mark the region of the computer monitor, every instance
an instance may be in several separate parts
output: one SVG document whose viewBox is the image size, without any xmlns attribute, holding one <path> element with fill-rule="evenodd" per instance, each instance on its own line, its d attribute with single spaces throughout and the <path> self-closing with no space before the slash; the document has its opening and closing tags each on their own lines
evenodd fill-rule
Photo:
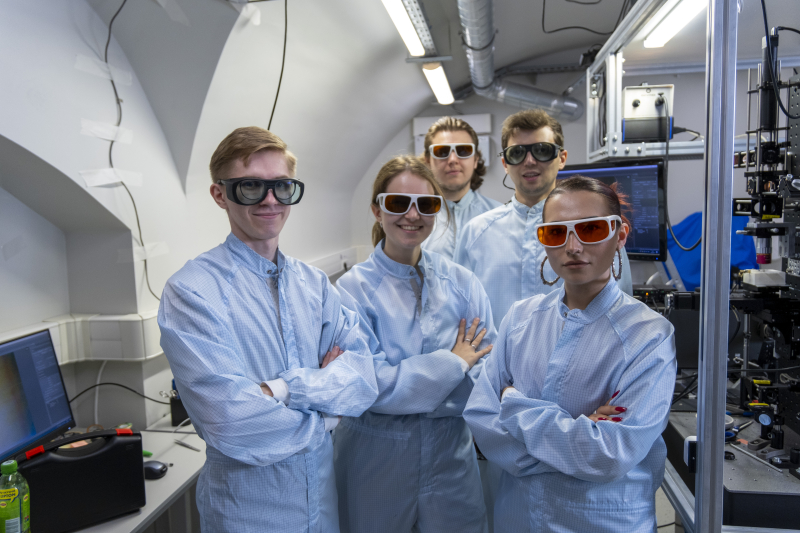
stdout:
<svg viewBox="0 0 800 533">
<path fill-rule="evenodd" d="M 10 458 L 21 452 L 47 442 L 75 425 L 67 395 L 49 331 L 43 331 L 0 344 L 0 462 Z"/>
<path fill-rule="evenodd" d="M 667 253 L 663 167 L 663 159 L 645 159 L 607 162 L 579 165 L 568 165 L 558 173 L 557 179 L 564 179 L 577 175 L 595 178 L 607 184 L 618 183 L 618 191 L 627 194 L 633 211 L 628 216 L 632 224 L 632 230 L 629 234 L 625 248 L 629 258 L 635 260 L 665 261 Z"/>
</svg>

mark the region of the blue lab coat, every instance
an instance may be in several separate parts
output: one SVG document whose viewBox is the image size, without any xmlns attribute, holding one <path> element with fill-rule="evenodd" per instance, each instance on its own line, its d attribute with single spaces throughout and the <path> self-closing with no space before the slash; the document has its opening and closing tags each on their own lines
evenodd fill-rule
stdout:
<svg viewBox="0 0 800 533">
<path fill-rule="evenodd" d="M 479 215 L 502 205 L 500 202 L 486 197 L 476 191 L 470 190 L 457 202 L 447 200 L 446 203 L 449 209 L 449 222 L 446 209 L 441 209 L 436 216 L 434 229 L 430 236 L 422 243 L 422 248 L 429 251 L 439 253 L 452 261 L 454 256 L 456 242 L 462 228 L 471 220 Z"/>
<path fill-rule="evenodd" d="M 345 304 L 357 310 L 363 323 L 375 333 L 372 346 L 379 397 L 372 407 L 360 417 L 344 418 L 334 433 L 335 464 L 342 531 L 353 533 L 407 533 L 412 530 L 426 532 L 485 532 L 487 525 L 476 456 L 470 432 L 461 415 L 472 388 L 484 365 L 484 357 L 469 370 L 467 364 L 450 350 L 455 344 L 460 319 L 465 318 L 469 325 L 476 316 L 482 320 L 477 331 L 485 327 L 488 331 L 479 349 L 495 341 L 495 334 L 488 297 L 474 275 L 440 255 L 423 250 L 419 263 L 424 279 L 422 283 L 414 267 L 398 263 L 385 256 L 381 242 L 367 261 L 354 267 L 337 281 Z"/>
<path fill-rule="evenodd" d="M 561 287 L 563 281 L 559 280 L 554 286 L 548 286 L 541 281 L 540 266 L 546 256 L 545 248 L 538 242 L 533 226 L 542 222 L 543 201 L 529 208 L 514 197 L 510 202 L 501 207 L 478 216 L 465 225 L 457 241 L 454 261 L 476 274 L 490 298 L 495 323 L 498 328 L 503 318 L 514 303 L 538 294 L 546 294 Z M 630 264 L 623 248 L 622 255 L 622 276 L 618 283 L 624 292 L 632 294 Z M 544 271 L 545 278 L 549 281 L 558 278 L 547 261 Z M 615 267 L 619 273 L 620 266 L 615 258 Z"/>
<path fill-rule="evenodd" d="M 663 478 L 666 450 L 661 434 L 667 424 L 676 370 L 674 339 L 672 324 L 644 304 L 622 293 L 613 278 L 585 310 L 570 310 L 563 304 L 564 289 L 515 303 L 501 324 L 496 345 L 473 391 L 464 414 L 482 452 L 503 470 L 494 510 L 494 529 L 499 532 L 653 532 L 655 528 L 655 493 Z M 627 407 L 623 422 L 602 421 L 595 423 L 586 417 L 618 391 L 622 392 L 610 403 Z M 508 385 L 514 386 L 501 398 L 501 391 Z"/>
<path fill-rule="evenodd" d="M 337 499 L 333 469 L 332 440 L 321 414 L 358 416 L 376 400 L 377 390 L 371 354 L 356 314 L 341 306 L 339 294 L 321 271 L 278 252 L 277 265 L 263 258 L 231 234 L 223 244 L 191 261 L 170 278 L 164 290 L 158 316 L 162 346 L 169 361 L 183 402 L 199 435 L 207 442 L 207 459 L 198 481 L 197 500 L 203 532 L 242 531 L 323 532 L 338 531 Z M 260 383 L 280 377 L 289 385 L 288 405 L 262 393 Z M 323 356 L 336 344 L 347 351 L 324 369 L 319 369 Z"/>
</svg>

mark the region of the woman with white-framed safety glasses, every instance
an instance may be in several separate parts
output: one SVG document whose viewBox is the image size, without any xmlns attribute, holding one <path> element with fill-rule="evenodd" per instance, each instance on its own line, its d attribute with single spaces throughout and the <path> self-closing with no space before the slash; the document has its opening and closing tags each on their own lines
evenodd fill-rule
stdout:
<svg viewBox="0 0 800 533">
<path fill-rule="evenodd" d="M 377 195 L 379 206 L 382 211 L 390 215 L 403 215 L 407 213 L 413 204 L 419 214 L 425 216 L 434 216 L 439 212 L 442 206 L 442 196 L 438 195 L 397 193 L 382 193 Z"/>
<path fill-rule="evenodd" d="M 615 189 L 593 178 L 578 176 L 559 181 L 545 201 L 537 235 L 547 254 L 539 270 L 544 283 L 555 284 L 544 277 L 545 260 L 563 281 L 561 289 L 514 303 L 499 328 L 497 344 L 470 397 L 463 414 L 483 454 L 503 469 L 494 511 L 494 531 L 517 531 L 529 525 L 532 517 L 545 516 L 548 530 L 605 533 L 656 531 L 655 494 L 662 481 L 667 450 L 661 434 L 668 421 L 676 371 L 674 329 L 667 319 L 619 289 L 614 264 L 629 234 L 629 225 L 621 210 L 626 203 Z"/>
<path fill-rule="evenodd" d="M 374 334 L 371 341 L 378 396 L 373 406 L 360 416 L 343 418 L 334 436 L 334 461 L 339 503 L 340 530 L 352 533 L 392 533 L 457 531 L 461 533 L 486 533 L 487 521 L 477 460 L 471 435 L 461 415 L 474 382 L 484 367 L 484 356 L 491 351 L 495 332 L 489 299 L 475 275 L 440 254 L 422 249 L 421 244 L 432 232 L 436 213 L 443 209 L 442 190 L 430 169 L 416 156 L 398 156 L 383 165 L 374 183 L 371 210 L 376 221 L 373 231 L 374 250 L 367 260 L 354 266 L 336 281 L 344 305 L 357 314 L 359 323 Z"/>
<path fill-rule="evenodd" d="M 569 233 L 573 233 L 581 244 L 598 244 L 606 241 L 614 237 L 622 222 L 621 218 L 615 214 L 601 217 L 593 217 L 581 220 L 545 223 L 534 226 L 538 240 L 545 248 L 556 248 L 566 245 Z"/>
</svg>

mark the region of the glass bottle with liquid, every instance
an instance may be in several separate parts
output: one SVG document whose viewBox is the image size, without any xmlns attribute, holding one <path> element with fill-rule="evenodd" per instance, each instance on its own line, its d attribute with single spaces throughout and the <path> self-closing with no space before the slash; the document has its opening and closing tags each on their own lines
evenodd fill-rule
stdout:
<svg viewBox="0 0 800 533">
<path fill-rule="evenodd" d="M 0 465 L 0 511 L 0 533 L 30 533 L 30 496 L 28 483 L 22 475 L 16 471 L 18 467 L 16 460 L 7 460 Z"/>
</svg>

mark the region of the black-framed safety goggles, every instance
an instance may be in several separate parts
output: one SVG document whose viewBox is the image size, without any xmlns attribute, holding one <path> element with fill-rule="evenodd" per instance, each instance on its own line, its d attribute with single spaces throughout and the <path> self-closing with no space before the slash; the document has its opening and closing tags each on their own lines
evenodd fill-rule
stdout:
<svg viewBox="0 0 800 533">
<path fill-rule="evenodd" d="M 279 203 L 286 205 L 293 205 L 299 203 L 304 193 L 304 183 L 295 179 L 282 179 L 268 180 L 245 177 L 241 178 L 217 181 L 225 186 L 227 198 L 238 205 L 255 205 L 261 203 L 267 196 L 271 189 L 275 198 Z"/>
<path fill-rule="evenodd" d="M 523 163 L 528 153 L 531 153 L 532 157 L 540 162 L 547 162 L 551 161 L 557 157 L 563 148 L 555 143 L 543 142 L 530 144 L 510 146 L 504 149 L 499 155 L 503 157 L 506 163 L 510 165 L 517 165 Z"/>
</svg>

